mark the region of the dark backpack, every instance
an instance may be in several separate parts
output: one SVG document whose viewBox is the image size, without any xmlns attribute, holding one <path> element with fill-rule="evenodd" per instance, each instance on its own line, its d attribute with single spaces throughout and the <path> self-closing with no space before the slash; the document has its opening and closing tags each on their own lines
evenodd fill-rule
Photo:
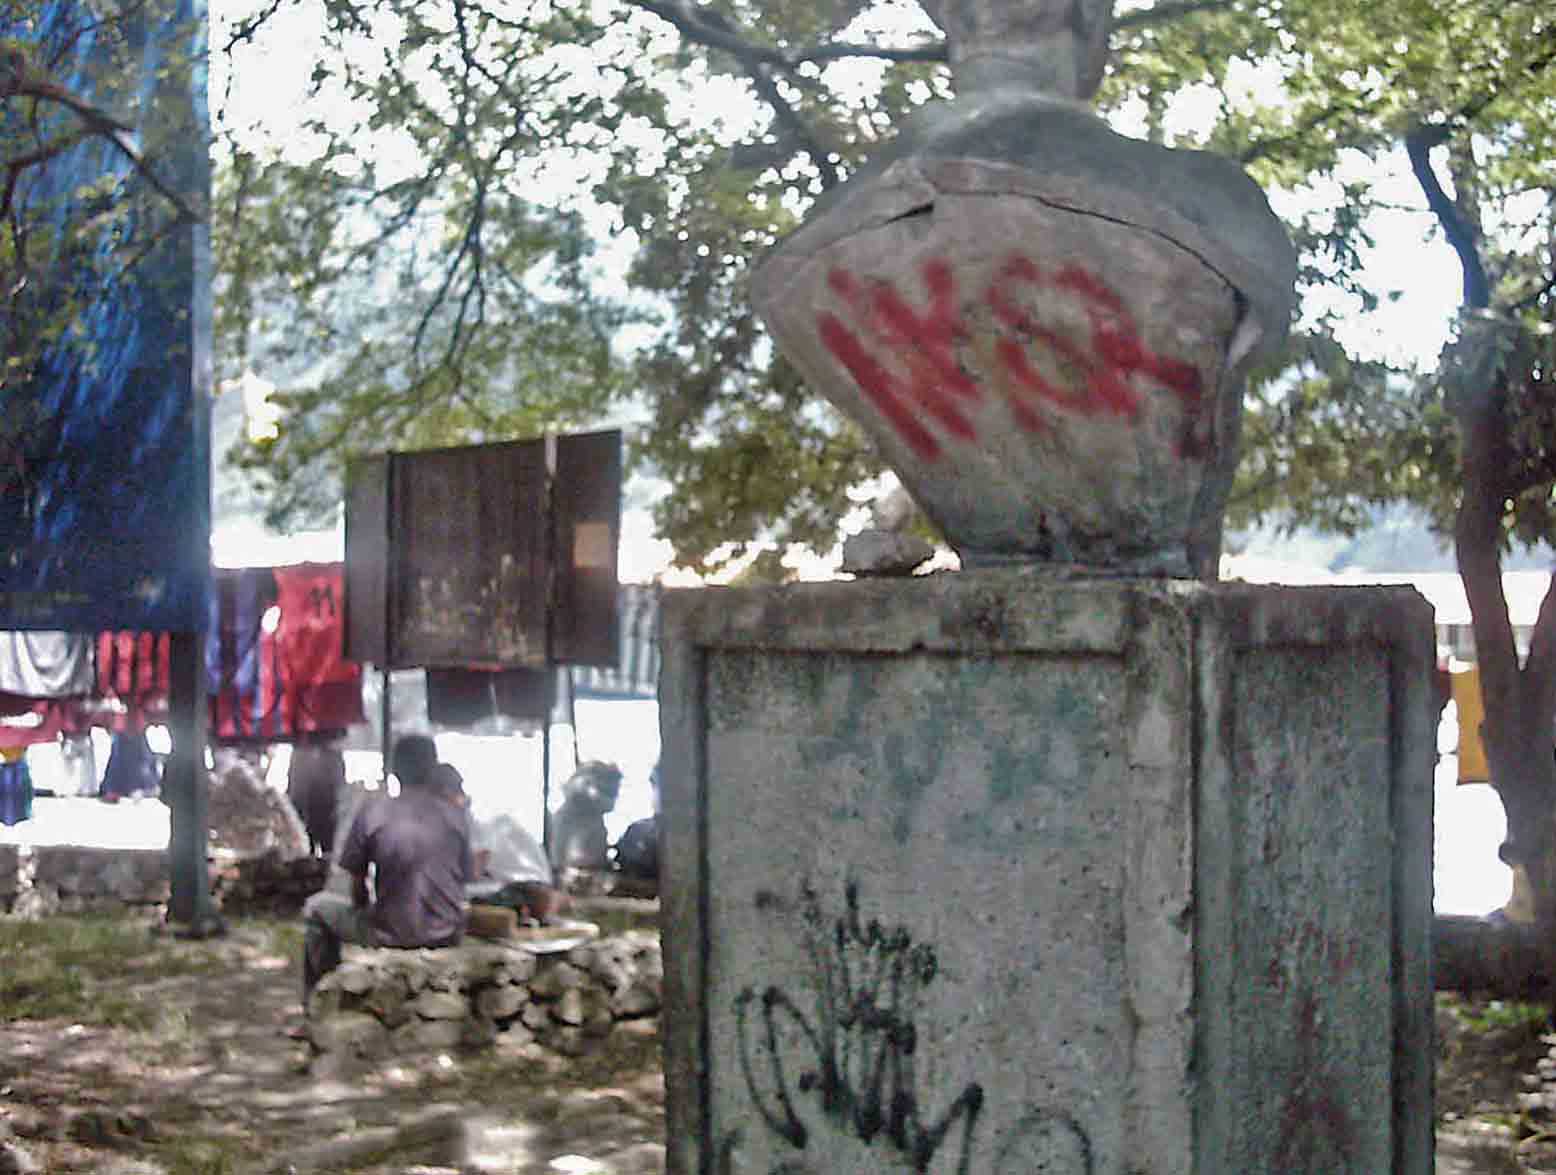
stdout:
<svg viewBox="0 0 1556 1175">
<path fill-rule="evenodd" d="M 615 850 L 617 868 L 624 874 L 630 877 L 646 879 L 658 879 L 658 844 L 657 817 L 651 817 L 634 822 L 626 829 L 617 844 Z"/>
</svg>

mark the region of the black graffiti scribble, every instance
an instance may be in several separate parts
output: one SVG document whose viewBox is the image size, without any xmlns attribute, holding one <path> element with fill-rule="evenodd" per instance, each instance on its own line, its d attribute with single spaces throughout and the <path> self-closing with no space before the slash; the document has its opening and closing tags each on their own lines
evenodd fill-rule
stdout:
<svg viewBox="0 0 1556 1175">
<path fill-rule="evenodd" d="M 981 1085 L 969 1082 L 939 1117 L 927 1121 L 920 1102 L 916 1069 L 918 1029 L 914 1019 L 922 993 L 939 973 L 934 948 L 913 941 L 905 926 L 888 930 L 876 919 L 861 921 L 858 883 L 845 884 L 845 911 L 833 919 L 823 914 L 817 892 L 808 884 L 801 886 L 800 905 L 816 1010 L 809 1017 L 779 985 L 743 989 L 735 999 L 739 1057 L 748 1091 L 767 1126 L 794 1149 L 806 1149 L 811 1133 L 796 1111 L 796 1096 L 814 1099 L 825 1119 L 869 1145 L 883 1145 L 904 1157 L 915 1172 L 924 1175 L 957 1125 L 961 1125 L 957 1175 L 967 1175 L 971 1141 L 985 1097 Z M 799 1034 L 815 1063 L 794 1075 L 778 1044 L 784 1024 Z M 754 1054 L 765 1049 L 766 1093 Z M 766 893 L 760 905 L 768 908 L 780 902 Z"/>
<path fill-rule="evenodd" d="M 1095 1163 L 1090 1137 L 1074 1116 L 1063 1110 L 1052 1108 L 1039 1108 L 1031 1111 L 1010 1130 L 1004 1143 L 996 1154 L 992 1175 L 1094 1175 Z"/>
</svg>

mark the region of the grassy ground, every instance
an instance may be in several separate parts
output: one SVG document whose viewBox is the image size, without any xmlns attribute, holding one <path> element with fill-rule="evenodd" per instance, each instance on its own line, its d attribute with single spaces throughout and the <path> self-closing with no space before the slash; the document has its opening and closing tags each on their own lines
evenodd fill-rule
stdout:
<svg viewBox="0 0 1556 1175">
<path fill-rule="evenodd" d="M 554 1161 L 589 1175 L 653 1175 L 662 1170 L 663 1094 L 657 1035 L 651 1023 L 617 1038 L 599 1055 L 571 1062 L 531 1047 L 384 1064 L 370 1073 L 323 1075 L 306 1071 L 307 1052 L 284 1034 L 296 1011 L 300 933 L 296 922 L 240 921 L 225 939 L 186 943 L 161 934 L 144 920 L 64 917 L 30 922 L 0 917 L 0 1141 L 12 1136 L 51 1175 L 228 1175 L 297 1170 L 398 1173 L 415 1163 L 430 1171 L 550 1172 Z M 1544 1008 L 1443 995 L 1437 1002 L 1439 1175 L 1512 1175 L 1556 1172 L 1556 1132 L 1520 1098 L 1555 1040 Z"/>
<path fill-rule="evenodd" d="M 528 1045 L 383 1063 L 366 1072 L 311 1072 L 306 1049 L 285 1035 L 297 1012 L 300 936 L 296 923 L 239 921 L 224 939 L 190 943 L 159 934 L 143 920 L 57 918 L 31 922 L 0 917 L 0 1140 L 23 1148 L 47 1175 L 222 1175 L 313 1170 L 397 1175 L 418 1164 L 431 1171 L 550 1173 L 553 1159 L 573 1155 L 572 1168 L 593 1175 L 649 1175 L 662 1170 L 663 1098 L 656 1027 L 650 1021 L 616 1034 L 599 1054 L 572 1062 Z"/>
</svg>

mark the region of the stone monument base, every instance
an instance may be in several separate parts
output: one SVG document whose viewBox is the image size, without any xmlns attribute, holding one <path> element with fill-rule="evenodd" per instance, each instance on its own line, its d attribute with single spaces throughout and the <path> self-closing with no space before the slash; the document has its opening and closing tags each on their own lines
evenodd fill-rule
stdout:
<svg viewBox="0 0 1556 1175">
<path fill-rule="evenodd" d="M 671 1173 L 917 1172 L 950 1175 L 1227 1175 L 1255 1172 L 1427 1175 L 1431 1171 L 1432 613 L 1411 588 L 1275 588 L 1138 580 L 1068 582 L 1034 572 L 992 571 L 904 580 L 671 593 L 664 605 L 663 735 L 666 1049 Z"/>
</svg>

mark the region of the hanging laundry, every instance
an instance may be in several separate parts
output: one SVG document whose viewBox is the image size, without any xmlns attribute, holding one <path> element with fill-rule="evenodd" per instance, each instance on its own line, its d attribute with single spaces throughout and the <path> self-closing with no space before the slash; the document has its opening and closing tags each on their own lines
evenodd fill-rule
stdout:
<svg viewBox="0 0 1556 1175">
<path fill-rule="evenodd" d="M 11 826 L 30 819 L 32 815 L 34 792 L 29 767 L 18 746 L 0 748 L 0 825 Z"/>
<path fill-rule="evenodd" d="M 102 714 L 100 724 L 116 730 L 139 729 L 150 723 L 165 721 L 169 688 L 170 636 L 166 633 L 121 631 L 100 633 L 97 639 L 97 696 L 114 704 Z"/>
<path fill-rule="evenodd" d="M 24 631 L 20 632 L 0 632 L 0 694 L 32 699 L 83 696 L 91 693 L 95 684 L 92 661 L 92 642 L 87 636 L 70 633 L 46 631 Z"/>
<path fill-rule="evenodd" d="M 344 659 L 344 569 L 341 563 L 321 564 L 309 563 L 277 568 L 274 572 L 280 613 L 275 638 L 279 650 L 283 685 L 281 702 L 283 727 L 290 735 L 339 730 L 365 721 L 362 703 L 361 665 Z"/>
<path fill-rule="evenodd" d="M 277 603 L 278 593 L 274 573 L 270 568 L 218 569 L 214 578 L 205 658 L 212 735 L 220 739 L 281 737 L 280 688 L 281 675 L 280 654 L 274 637 L 279 615 L 270 611 Z"/>
<path fill-rule="evenodd" d="M 110 802 L 139 795 L 156 795 L 160 789 L 161 778 L 159 768 L 142 730 L 127 730 L 113 736 L 110 755 L 101 784 L 99 796 Z"/>
</svg>

